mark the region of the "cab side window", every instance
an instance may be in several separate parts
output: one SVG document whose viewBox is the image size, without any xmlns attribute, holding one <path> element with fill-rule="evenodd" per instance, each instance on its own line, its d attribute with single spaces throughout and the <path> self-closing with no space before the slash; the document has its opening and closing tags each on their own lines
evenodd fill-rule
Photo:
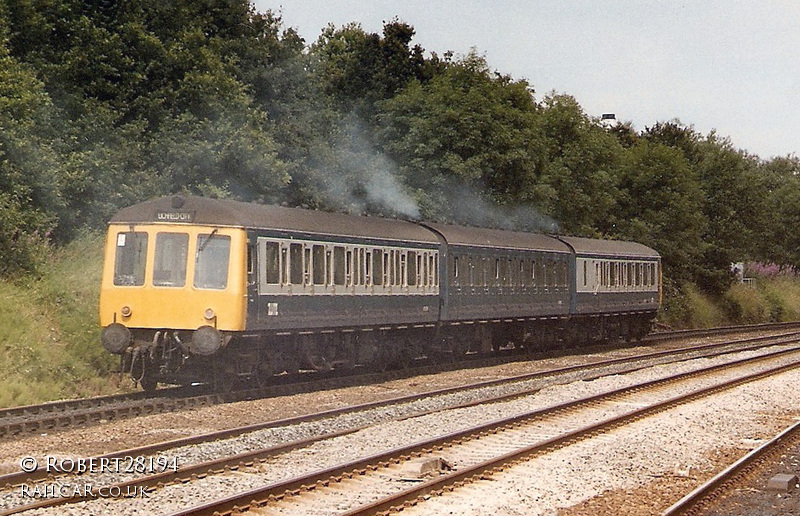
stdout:
<svg viewBox="0 0 800 516">
<path fill-rule="evenodd" d="M 142 286 L 144 282 L 148 241 L 148 237 L 147 233 L 141 232 L 119 232 L 116 237 L 115 269 L 114 274 L 114 285 L 121 286 Z"/>
<path fill-rule="evenodd" d="M 197 288 L 222 290 L 226 288 L 227 284 L 230 255 L 230 236 L 213 234 L 198 234 L 195 268 L 194 285 Z"/>
</svg>

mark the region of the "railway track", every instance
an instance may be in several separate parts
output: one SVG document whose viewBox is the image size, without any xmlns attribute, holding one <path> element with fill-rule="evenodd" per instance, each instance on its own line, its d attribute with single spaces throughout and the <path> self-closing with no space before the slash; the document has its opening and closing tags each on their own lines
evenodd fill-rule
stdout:
<svg viewBox="0 0 800 516">
<path fill-rule="evenodd" d="M 285 453 L 290 450 L 307 446 L 314 442 L 343 436 L 360 430 L 364 427 L 355 426 L 340 431 L 301 440 L 296 440 L 285 445 L 268 447 L 213 460 L 190 465 L 181 465 L 178 471 L 166 472 L 160 474 L 131 479 L 116 484 L 122 489 L 153 488 L 159 485 L 177 482 L 187 482 L 194 478 L 202 478 L 232 470 L 244 470 L 251 469 L 279 453 Z M 539 418 L 549 413 L 562 411 L 574 406 L 601 403 L 604 398 L 623 396 L 643 389 L 656 388 L 665 382 L 674 382 L 699 375 L 696 371 L 679 375 L 671 379 L 648 382 L 652 385 L 638 385 L 623 389 L 618 392 L 589 398 L 558 407 L 529 414 L 527 418 Z M 482 399 L 476 402 L 448 406 L 447 409 L 479 403 L 498 403 L 528 395 L 538 390 L 542 386 L 536 386 L 510 394 Z M 176 447 L 178 443 L 165 443 L 159 447 L 152 447 L 124 451 L 121 456 L 154 453 Z M 34 482 L 37 478 L 33 475 L 8 476 L 0 478 L 0 482 L 15 485 Z M 728 354 L 735 351 L 720 349 L 722 344 L 706 345 L 704 356 Z M 47 500 L 36 505 L 42 507 L 69 502 L 78 502 L 80 498 Z M 22 510 L 22 507 L 5 507 L 0 514 L 13 514 Z M 417 410 L 399 416 L 400 418 L 417 417 L 426 412 Z M 636 370 L 647 366 L 635 365 L 615 372 L 619 374 Z M 797 354 L 797 349 L 781 350 L 778 355 Z M 710 371 L 734 367 L 732 364 L 714 366 Z M 222 435 L 208 435 L 199 440 L 220 439 Z M 786 336 L 784 341 L 797 341 L 797 336 Z M 748 357 L 742 364 L 756 360 L 767 360 L 764 358 L 756 359 Z M 278 424 L 300 423 L 300 418 L 293 421 L 285 421 Z M 319 414 L 314 417 L 333 417 L 330 412 L 323 415 Z M 240 434 L 255 429 L 251 427 L 247 429 L 239 429 Z M 624 362 L 631 359 L 618 359 L 612 362 Z M 754 344 L 750 347 L 765 345 L 763 341 L 759 344 Z M 481 432 L 494 431 L 484 427 Z M 325 483 L 325 479 L 316 479 L 312 483 L 319 481 Z M 608 372 L 597 372 L 598 376 Z M 660 355 L 669 352 L 661 352 L 654 355 Z M 431 396 L 430 392 L 421 396 Z M 311 482 L 307 477 L 304 482 Z M 285 489 L 294 490 L 284 486 Z M 407 398 L 402 402 L 408 402 Z"/>
<path fill-rule="evenodd" d="M 205 386 L 194 386 L 162 389 L 154 393 L 139 392 L 82 399 L 51 402 L 42 404 L 15 407 L 0 409 L 0 438 L 12 438 L 31 433 L 39 433 L 61 428 L 73 427 L 106 421 L 188 409 L 220 403 L 222 399 L 220 395 L 213 393 Z"/>
<path fill-rule="evenodd" d="M 785 429 L 776 436 L 748 453 L 671 506 L 664 512 L 662 516 L 698 515 L 716 504 L 718 500 L 728 494 L 745 482 L 744 481 L 767 463 L 772 462 L 786 450 L 800 445 L 800 420 Z"/>
<path fill-rule="evenodd" d="M 533 356 L 508 352 L 501 356 L 475 357 L 471 360 L 456 363 L 424 366 L 406 370 L 354 375 L 328 376 L 316 373 L 314 379 L 276 377 L 276 384 L 261 388 L 241 390 L 223 394 L 213 392 L 206 386 L 195 386 L 161 389 L 153 393 L 140 392 L 118 395 L 52 402 L 36 405 L 0 409 L 0 439 L 14 438 L 28 434 L 48 432 L 59 429 L 96 424 L 102 422 L 195 408 L 223 403 L 287 395 L 382 382 L 417 375 L 421 375 L 470 367 L 485 367 L 505 363 L 511 360 L 527 360 L 554 355 L 550 353 Z M 745 331 L 764 331 L 789 330 L 800 327 L 799 323 L 783 323 L 779 324 L 669 332 L 649 336 L 645 343 L 727 334 Z M 582 352 L 590 353 L 615 348 L 612 346 L 584 348 Z"/>
<path fill-rule="evenodd" d="M 792 361 L 695 389 L 683 394 L 653 401 L 649 397 L 654 389 L 671 390 L 676 382 L 696 379 L 698 375 L 717 374 L 719 370 L 737 367 L 750 359 L 734 365 L 727 364 L 642 384 L 473 427 L 469 429 L 275 483 L 268 486 L 177 512 L 172 516 L 234 514 L 244 508 L 251 514 L 274 514 L 280 512 L 303 514 L 320 514 L 338 511 L 349 516 L 382 513 L 424 502 L 428 496 L 443 496 L 467 484 L 480 481 L 533 457 L 607 433 L 614 429 L 657 413 L 750 382 L 800 366 L 800 348 L 794 348 Z M 440 458 L 444 455 L 458 458 L 457 468 L 450 466 L 436 478 L 405 489 L 409 462 L 425 457 L 429 463 L 453 464 Z M 614 402 L 644 406 L 621 414 L 604 417 L 595 422 L 596 416 L 583 418 L 592 422 L 571 430 L 573 418 L 564 412 L 588 409 L 595 413 L 598 405 L 608 405 Z M 354 499 L 371 501 L 352 503 Z"/>
</svg>

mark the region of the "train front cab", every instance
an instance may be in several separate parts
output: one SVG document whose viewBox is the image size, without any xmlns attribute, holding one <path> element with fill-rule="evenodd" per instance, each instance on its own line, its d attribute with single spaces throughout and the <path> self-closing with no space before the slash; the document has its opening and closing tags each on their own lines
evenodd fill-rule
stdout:
<svg viewBox="0 0 800 516">
<path fill-rule="evenodd" d="M 204 367 L 202 358 L 212 355 L 228 343 L 230 332 L 243 331 L 246 323 L 246 292 L 247 242 L 243 228 L 176 224 L 111 224 L 108 231 L 100 299 L 100 317 L 103 345 L 110 352 L 122 355 L 124 365 L 145 388 L 154 387 L 161 374 L 168 374 L 172 377 L 184 367 Z"/>
</svg>

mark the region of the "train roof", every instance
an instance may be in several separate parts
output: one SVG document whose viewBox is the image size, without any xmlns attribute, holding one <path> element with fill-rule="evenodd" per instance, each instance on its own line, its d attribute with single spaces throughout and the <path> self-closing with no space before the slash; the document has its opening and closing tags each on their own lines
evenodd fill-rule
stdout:
<svg viewBox="0 0 800 516">
<path fill-rule="evenodd" d="M 557 239 L 544 234 L 471 227 L 433 223 L 424 223 L 425 226 L 429 227 L 443 235 L 447 242 L 452 245 L 459 245 L 492 248 L 525 249 L 569 253 L 569 247 Z"/>
<path fill-rule="evenodd" d="M 124 224 L 133 223 L 187 223 L 214 226 L 226 226 L 278 230 L 321 235 L 330 235 L 424 243 L 437 243 L 438 239 L 432 232 L 414 223 L 402 220 L 360 216 L 242 202 L 225 199 L 216 199 L 194 196 L 170 196 L 147 201 L 122 209 L 111 218 L 110 223 Z"/>
<path fill-rule="evenodd" d="M 654 250 L 642 244 L 628 241 L 607 240 L 573 237 L 559 237 L 559 239 L 568 244 L 574 249 L 577 255 L 589 256 L 594 255 L 607 257 L 612 256 L 627 258 L 659 258 L 659 254 Z"/>
<path fill-rule="evenodd" d="M 162 223 L 193 224 L 275 230 L 318 235 L 364 238 L 435 244 L 439 241 L 434 231 L 440 233 L 449 244 L 490 248 L 526 249 L 570 254 L 573 248 L 578 255 L 658 258 L 659 254 L 647 246 L 634 242 L 573 237 L 555 237 L 543 234 L 432 223 L 419 224 L 402 220 L 351 215 L 211 198 L 177 195 L 149 200 L 120 210 L 110 220 L 110 224 L 145 224 Z"/>
</svg>

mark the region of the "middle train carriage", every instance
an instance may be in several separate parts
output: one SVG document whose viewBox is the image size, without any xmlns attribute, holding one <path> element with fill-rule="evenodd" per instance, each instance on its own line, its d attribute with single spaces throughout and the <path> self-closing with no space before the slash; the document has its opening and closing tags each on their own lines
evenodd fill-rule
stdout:
<svg viewBox="0 0 800 516">
<path fill-rule="evenodd" d="M 265 379 L 285 371 L 362 366 L 381 368 L 405 365 L 418 358 L 440 356 L 450 358 L 472 351 L 487 352 L 508 345 L 547 348 L 578 337 L 631 338 L 645 334 L 658 307 L 658 254 L 641 244 L 555 237 L 535 234 L 355 216 L 203 198 L 178 196 L 145 202 L 120 211 L 110 222 L 100 306 L 103 343 L 109 351 L 123 355 L 125 367 L 148 389 L 159 383 L 213 381 L 226 386 L 237 378 Z"/>
</svg>

